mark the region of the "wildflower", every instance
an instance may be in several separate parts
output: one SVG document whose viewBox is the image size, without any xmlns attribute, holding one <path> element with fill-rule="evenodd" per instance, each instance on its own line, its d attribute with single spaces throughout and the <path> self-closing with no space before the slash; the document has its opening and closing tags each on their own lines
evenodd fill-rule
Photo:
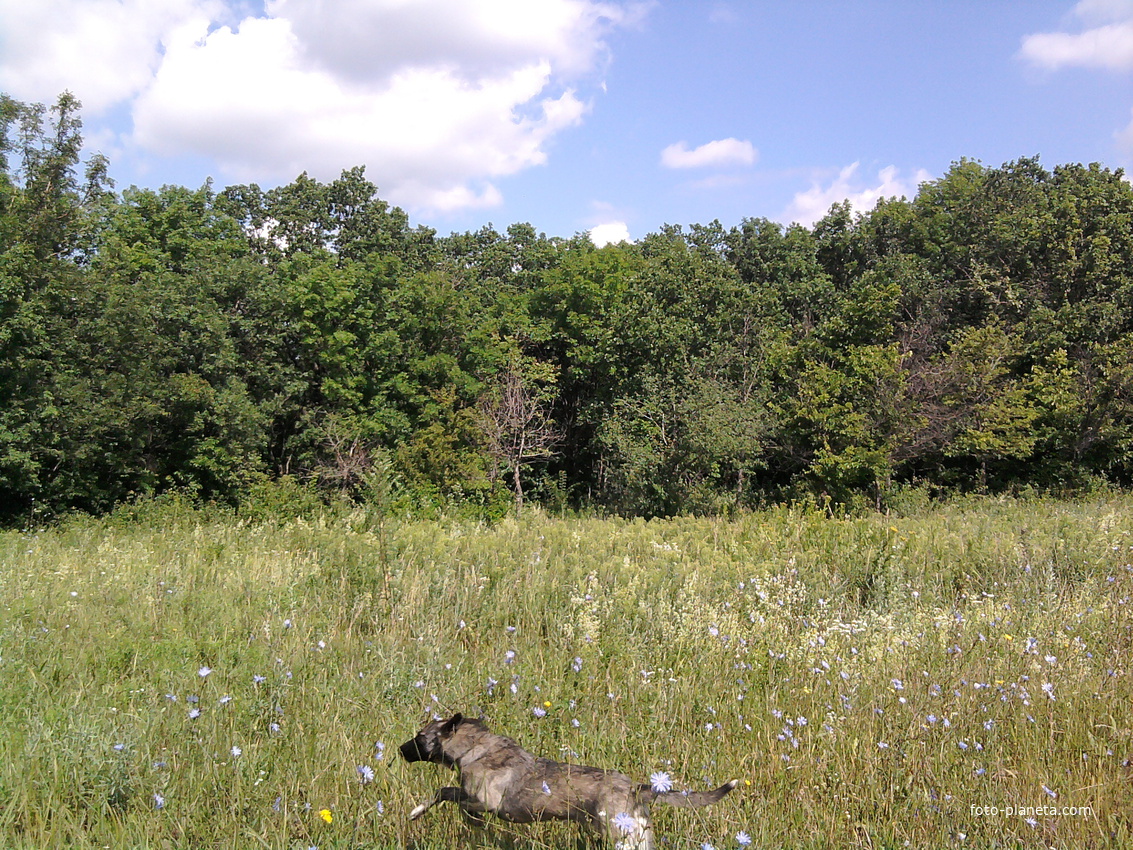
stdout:
<svg viewBox="0 0 1133 850">
<path fill-rule="evenodd" d="M 253 683 L 258 685 L 263 683 L 266 681 L 266 677 L 256 673 L 253 677 Z"/>
<path fill-rule="evenodd" d="M 189 711 L 188 716 L 190 720 L 195 719 L 199 717 L 201 713 L 199 709 L 194 707 Z"/>
<path fill-rule="evenodd" d="M 385 745 L 383 741 L 379 741 L 375 743 L 375 760 L 382 760 L 384 757 L 384 751 Z"/>
<path fill-rule="evenodd" d="M 740 831 L 736 836 L 736 842 L 741 846 L 746 846 L 751 844 L 752 840 L 750 836 L 744 831 Z"/>
<path fill-rule="evenodd" d="M 552 703 L 549 701 L 544 701 L 543 706 L 544 708 L 549 709 L 552 707 Z"/>
<path fill-rule="evenodd" d="M 333 822 L 333 813 L 328 809 L 324 808 L 324 809 L 319 810 L 318 815 L 325 823 L 330 824 Z"/>
<path fill-rule="evenodd" d="M 892 679 L 892 684 L 894 689 L 899 691 L 904 689 L 904 683 L 899 679 Z"/>
<path fill-rule="evenodd" d="M 374 771 L 369 765 L 358 765 L 356 769 L 360 777 L 361 784 L 368 784 L 374 780 Z"/>
<path fill-rule="evenodd" d="M 1037 821 L 1034 817 L 1029 817 L 1025 819 L 1026 823 L 1034 829 L 1037 825 Z"/>
<path fill-rule="evenodd" d="M 889 747 L 888 743 L 887 743 L 883 741 L 879 741 L 877 745 L 879 749 L 888 749 Z"/>
<path fill-rule="evenodd" d="M 673 786 L 670 777 L 666 772 L 659 771 L 651 774 L 650 779 L 653 790 L 659 793 L 664 793 L 672 790 Z"/>
<path fill-rule="evenodd" d="M 204 678 L 208 676 L 212 671 L 211 667 L 205 666 L 201 666 L 198 671 L 198 677 Z"/>
<path fill-rule="evenodd" d="M 552 792 L 548 784 L 544 781 L 542 784 L 541 789 L 544 794 L 549 796 Z"/>
<path fill-rule="evenodd" d="M 220 705 L 225 705 L 231 701 L 233 697 L 229 695 L 223 695 L 219 700 Z"/>
<path fill-rule="evenodd" d="M 165 799 L 163 795 L 155 792 L 153 796 L 153 803 L 155 809 L 160 810 L 164 808 L 165 803 Z"/>
<path fill-rule="evenodd" d="M 535 706 L 532 710 L 533 715 L 537 718 L 541 718 L 546 716 L 546 710 L 539 706 Z"/>
<path fill-rule="evenodd" d="M 511 664 L 515 661 L 516 655 L 515 650 L 508 649 L 505 653 L 505 663 Z"/>
<path fill-rule="evenodd" d="M 269 726 L 269 731 L 273 734 L 278 734 L 282 731 L 280 725 L 276 722 L 272 722 Z"/>
<path fill-rule="evenodd" d="M 384 814 L 384 806 L 383 801 L 379 799 L 376 805 L 377 812 L 380 816 Z"/>
<path fill-rule="evenodd" d="M 1045 682 L 1042 686 L 1042 690 L 1052 701 L 1055 699 L 1054 694 L 1054 687 L 1053 683 Z"/>
<path fill-rule="evenodd" d="M 125 750 L 125 745 L 121 743 L 116 743 L 118 744 L 113 745 L 113 749 L 118 752 L 121 752 Z"/>
<path fill-rule="evenodd" d="M 613 817 L 613 823 L 619 830 L 627 835 L 633 831 L 636 825 L 634 818 L 629 814 L 625 812 L 620 812 Z"/>
<path fill-rule="evenodd" d="M 715 850 L 714 846 L 707 842 L 703 842 L 699 850 Z"/>
<path fill-rule="evenodd" d="M 577 673 L 581 671 L 583 664 L 583 659 L 577 656 L 573 659 L 572 666 L 572 670 Z"/>
<path fill-rule="evenodd" d="M 1045 785 L 1045 784 L 1041 785 L 1042 789 L 1047 795 L 1053 799 L 1057 798 L 1057 793 Z"/>
<path fill-rule="evenodd" d="M 242 749 L 236 745 L 232 745 L 230 752 L 232 757 L 236 758 L 242 755 Z"/>
</svg>

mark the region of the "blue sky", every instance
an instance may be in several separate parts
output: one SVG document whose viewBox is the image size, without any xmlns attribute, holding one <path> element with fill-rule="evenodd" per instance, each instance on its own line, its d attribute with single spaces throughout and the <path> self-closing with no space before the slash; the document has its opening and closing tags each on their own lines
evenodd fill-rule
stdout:
<svg viewBox="0 0 1133 850">
<path fill-rule="evenodd" d="M 866 210 L 881 196 L 909 195 L 964 156 L 990 165 L 1038 154 L 1046 165 L 1092 161 L 1133 170 L 1133 0 L 780 0 L 776 2 L 663 2 L 551 0 L 0 0 L 0 89 L 22 100 L 50 101 L 65 88 L 82 98 L 88 146 L 108 154 L 118 186 L 253 182 L 265 187 L 288 182 L 302 171 L 329 181 L 344 168 L 363 164 L 383 197 L 409 210 L 413 221 L 447 232 L 525 221 L 557 237 L 592 230 L 595 239 L 638 238 L 666 223 L 736 223 L 746 216 L 811 223 L 839 199 Z"/>
</svg>

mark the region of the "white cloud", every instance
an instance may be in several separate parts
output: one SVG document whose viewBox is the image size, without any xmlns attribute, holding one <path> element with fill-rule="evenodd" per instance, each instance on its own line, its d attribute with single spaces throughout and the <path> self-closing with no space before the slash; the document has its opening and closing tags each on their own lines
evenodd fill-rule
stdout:
<svg viewBox="0 0 1133 850">
<path fill-rule="evenodd" d="M 376 80 L 405 67 L 446 65 L 472 77 L 497 74 L 501 68 L 511 68 L 549 61 L 560 73 L 587 73 L 606 49 L 601 37 L 611 26 L 633 23 L 645 13 L 645 4 L 625 5 L 587 0 L 390 0 L 335 0 L 332 4 L 315 0 L 266 0 L 268 14 L 290 21 L 308 56 L 322 65 L 355 80 Z"/>
<path fill-rule="evenodd" d="M 1075 34 L 1065 33 L 1042 33 L 1025 36 L 1020 54 L 1030 62 L 1051 70 L 1072 66 L 1099 68 L 1118 71 L 1133 70 L 1133 21 L 1106 25 Z"/>
<path fill-rule="evenodd" d="M 639 20 L 648 5 L 629 1 L 565 0 L 265 0 L 262 13 L 241 16 L 248 3 L 239 0 L 0 0 L 0 30 L 8 38 L 0 65 L 0 87 L 23 99 L 47 100 L 69 87 L 94 111 L 126 103 L 134 120 L 133 135 L 122 143 L 128 149 L 168 156 L 194 155 L 215 161 L 223 179 L 264 182 L 288 181 L 304 170 L 320 180 L 333 179 L 343 169 L 361 164 L 386 198 L 417 211 L 444 211 L 498 204 L 502 196 L 493 181 L 546 162 L 548 144 L 558 133 L 581 122 L 589 109 L 587 87 L 597 90 L 607 57 L 606 33 Z"/>
<path fill-rule="evenodd" d="M 690 150 L 684 140 L 666 147 L 661 154 L 661 163 L 666 167 L 675 169 L 730 166 L 736 165 L 749 166 L 755 163 L 758 153 L 750 141 L 728 138 L 709 142 Z"/>
<path fill-rule="evenodd" d="M 1024 37 L 1019 55 L 1028 62 L 1050 70 L 1076 66 L 1121 71 L 1133 70 L 1133 3 L 1129 0 L 1083 0 L 1074 8 L 1074 15 L 1093 27 L 1079 32 L 1053 32 L 1032 34 Z"/>
<path fill-rule="evenodd" d="M 627 224 L 623 221 L 611 221 L 592 227 L 588 232 L 591 242 L 597 247 L 603 247 L 608 244 L 633 241 L 628 230 Z"/>
<path fill-rule="evenodd" d="M 71 90 L 90 112 L 98 112 L 139 93 L 148 83 L 161 60 L 160 41 L 169 28 L 191 16 L 220 17 L 225 9 L 213 0 L 82 0 L 0 0 L 0 89 L 19 99 L 52 103 L 63 90 Z"/>
<path fill-rule="evenodd" d="M 1068 67 L 1082 67 L 1120 73 L 1133 72 L 1133 0 L 1080 0 L 1072 14 L 1090 28 L 1076 33 L 1066 32 L 1040 33 L 1024 36 L 1018 56 L 1033 65 L 1052 71 Z M 1133 122 L 1126 127 L 1114 133 L 1117 151 L 1127 159 L 1133 156 Z"/>
<path fill-rule="evenodd" d="M 1082 0 L 1075 6 L 1074 14 L 1090 24 L 1133 18 L 1133 0 Z"/>
<path fill-rule="evenodd" d="M 809 189 L 796 194 L 781 218 L 785 221 L 811 226 L 825 215 L 833 204 L 849 201 L 857 211 L 864 212 L 875 206 L 879 199 L 891 197 L 913 197 L 918 184 L 932 178 L 925 170 L 918 170 L 912 181 L 902 179 L 896 166 L 885 167 L 878 172 L 876 185 L 866 185 L 858 175 L 859 161 L 840 169 L 837 176 L 826 186 L 815 180 Z"/>
</svg>

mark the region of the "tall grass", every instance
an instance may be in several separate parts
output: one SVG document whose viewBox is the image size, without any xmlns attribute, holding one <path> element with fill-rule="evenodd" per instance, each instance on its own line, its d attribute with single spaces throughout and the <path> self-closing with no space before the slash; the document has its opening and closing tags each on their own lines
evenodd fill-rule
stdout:
<svg viewBox="0 0 1133 850">
<path fill-rule="evenodd" d="M 44 532 L 0 534 L 0 847 L 488 847 L 513 830 L 471 831 L 449 807 L 409 824 L 408 809 L 451 779 L 444 768 L 402 763 L 395 750 L 427 717 L 456 710 L 478 715 L 541 755 L 623 769 L 642 779 L 662 769 L 680 786 L 700 788 L 738 777 L 739 790 L 716 807 L 688 812 L 656 808 L 655 826 L 669 848 L 737 848 L 741 832 L 757 847 L 1133 847 L 1133 691 L 1127 662 L 1133 638 L 1133 497 L 1104 497 L 1082 502 L 975 500 L 903 517 L 832 518 L 783 507 L 727 521 L 687 518 L 652 522 L 530 516 L 487 526 L 466 522 L 384 522 L 362 512 L 330 519 L 249 522 L 175 507 L 128 519 L 77 520 Z M 514 829 L 518 847 L 573 846 L 577 833 L 567 825 Z"/>
</svg>

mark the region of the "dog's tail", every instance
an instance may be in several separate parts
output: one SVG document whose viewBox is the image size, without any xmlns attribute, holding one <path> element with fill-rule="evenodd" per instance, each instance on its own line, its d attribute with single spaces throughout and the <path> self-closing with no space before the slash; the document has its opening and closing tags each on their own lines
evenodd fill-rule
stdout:
<svg viewBox="0 0 1133 850">
<path fill-rule="evenodd" d="M 676 807 L 688 808 L 705 806 L 718 802 L 737 786 L 739 780 L 732 780 L 713 790 L 704 792 L 680 791 L 657 792 L 649 785 L 641 785 L 639 789 L 639 796 L 647 800 L 661 803 Z"/>
</svg>

